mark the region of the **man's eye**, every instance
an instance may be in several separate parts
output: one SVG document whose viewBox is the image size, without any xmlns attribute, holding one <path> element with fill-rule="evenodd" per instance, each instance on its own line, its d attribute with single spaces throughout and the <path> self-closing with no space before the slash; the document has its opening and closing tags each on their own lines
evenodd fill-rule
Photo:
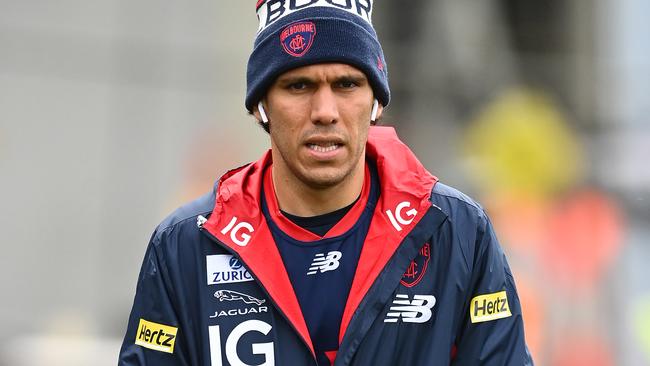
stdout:
<svg viewBox="0 0 650 366">
<path fill-rule="evenodd" d="M 303 90 L 307 88 L 307 84 L 304 82 L 297 82 L 288 85 L 288 89 L 293 90 Z"/>
<path fill-rule="evenodd" d="M 357 83 L 353 81 L 349 80 L 343 80 L 338 83 L 340 88 L 348 89 L 353 88 L 357 86 Z"/>
</svg>

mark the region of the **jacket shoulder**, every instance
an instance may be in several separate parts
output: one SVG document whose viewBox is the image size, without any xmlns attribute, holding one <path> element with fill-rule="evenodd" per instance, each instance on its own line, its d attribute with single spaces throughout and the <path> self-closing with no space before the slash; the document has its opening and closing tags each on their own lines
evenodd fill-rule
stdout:
<svg viewBox="0 0 650 366">
<path fill-rule="evenodd" d="M 452 220 L 452 221 L 460 219 L 461 217 L 472 218 L 477 222 L 485 219 L 486 215 L 482 206 L 477 202 L 462 192 L 454 188 L 437 181 L 431 192 L 431 202 L 436 206 Z"/>
<path fill-rule="evenodd" d="M 432 190 L 431 199 L 432 204 L 442 211 L 447 216 L 446 227 L 444 230 L 447 234 L 445 237 L 452 250 L 459 250 L 462 254 L 467 270 L 471 272 L 477 258 L 481 256 L 480 252 L 486 249 L 480 244 L 489 227 L 489 220 L 482 206 L 465 194 L 454 188 L 438 182 Z"/>
<path fill-rule="evenodd" d="M 180 226 L 192 226 L 196 227 L 197 223 L 197 218 L 199 215 L 206 216 L 210 214 L 214 208 L 215 198 L 215 190 L 214 190 L 205 194 L 192 201 L 185 204 L 175 210 L 163 220 L 157 227 L 154 236 L 155 241 L 159 241 L 161 235 L 166 232 Z"/>
</svg>

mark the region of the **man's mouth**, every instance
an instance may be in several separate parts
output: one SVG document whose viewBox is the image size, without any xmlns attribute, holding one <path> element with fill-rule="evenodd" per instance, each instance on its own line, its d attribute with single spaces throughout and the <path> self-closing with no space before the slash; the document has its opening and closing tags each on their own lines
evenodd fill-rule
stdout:
<svg viewBox="0 0 650 366">
<path fill-rule="evenodd" d="M 322 153 L 330 152 L 335 150 L 341 146 L 341 144 L 340 144 L 332 142 L 330 143 L 324 143 L 316 144 L 312 143 L 308 144 L 307 145 L 308 148 L 317 152 Z"/>
</svg>

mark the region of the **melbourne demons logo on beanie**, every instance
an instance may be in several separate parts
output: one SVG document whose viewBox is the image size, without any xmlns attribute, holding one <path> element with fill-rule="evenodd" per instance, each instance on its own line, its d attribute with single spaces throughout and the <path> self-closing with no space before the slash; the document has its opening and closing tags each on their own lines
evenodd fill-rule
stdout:
<svg viewBox="0 0 650 366">
<path fill-rule="evenodd" d="M 291 24 L 284 28 L 280 35 L 280 40 L 285 51 L 289 54 L 296 57 L 301 57 L 311 48 L 316 34 L 316 27 L 314 23 L 309 21 L 305 22 L 299 22 Z"/>
</svg>

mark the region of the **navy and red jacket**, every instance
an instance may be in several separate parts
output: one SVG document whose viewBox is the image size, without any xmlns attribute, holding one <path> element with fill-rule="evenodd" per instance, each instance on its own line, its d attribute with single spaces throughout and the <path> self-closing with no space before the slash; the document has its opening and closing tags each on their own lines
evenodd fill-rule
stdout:
<svg viewBox="0 0 650 366">
<path fill-rule="evenodd" d="M 367 158 L 376 164 L 380 185 L 380 194 L 360 256 L 340 326 L 338 350 L 333 365 L 375 366 L 382 365 L 533 365 L 525 343 L 521 308 L 512 274 L 487 216 L 481 207 L 459 191 L 438 182 L 388 127 L 371 127 L 366 150 Z M 212 365 L 267 365 L 290 366 L 317 365 L 308 330 L 291 283 L 260 206 L 264 171 L 272 162 L 268 151 L 259 161 L 226 173 L 219 181 L 214 191 L 177 210 L 158 226 L 149 243 L 139 277 L 134 303 L 119 358 L 119 365 Z"/>
</svg>

